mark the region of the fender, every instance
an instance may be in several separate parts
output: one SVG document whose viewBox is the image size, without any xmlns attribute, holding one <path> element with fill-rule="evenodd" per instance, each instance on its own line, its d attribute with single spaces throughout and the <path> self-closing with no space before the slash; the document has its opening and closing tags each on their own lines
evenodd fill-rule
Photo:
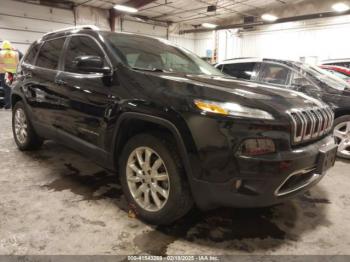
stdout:
<svg viewBox="0 0 350 262">
<path fill-rule="evenodd" d="M 193 177 L 193 173 L 191 165 L 189 159 L 189 155 L 182 137 L 179 131 L 175 125 L 168 120 L 162 118 L 141 113 L 133 112 L 126 112 L 121 114 L 117 121 L 113 137 L 113 142 L 114 148 L 110 161 L 115 161 L 116 157 L 116 150 L 120 141 L 118 141 L 118 135 L 120 127 L 124 120 L 129 119 L 136 119 L 144 121 L 149 122 L 163 126 L 171 132 L 175 138 L 177 146 L 179 150 L 180 156 L 185 169 L 188 180 L 192 184 L 191 182 Z"/>
</svg>

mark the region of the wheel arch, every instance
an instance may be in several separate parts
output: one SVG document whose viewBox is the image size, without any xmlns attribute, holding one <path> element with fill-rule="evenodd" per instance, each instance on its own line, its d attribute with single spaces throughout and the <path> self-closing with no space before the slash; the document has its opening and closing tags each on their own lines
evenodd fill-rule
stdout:
<svg viewBox="0 0 350 262">
<path fill-rule="evenodd" d="M 161 117 L 153 116 L 141 113 L 131 112 L 124 112 L 119 118 L 116 124 L 115 132 L 113 138 L 113 151 L 111 155 L 112 158 L 111 161 L 114 161 L 114 167 L 117 171 L 117 164 L 118 164 L 116 160 L 118 156 L 122 151 L 128 139 L 134 135 L 144 132 L 153 133 L 151 132 L 148 131 L 153 129 L 154 132 L 167 132 L 174 138 L 175 142 L 177 148 L 188 179 L 190 181 L 192 177 L 192 168 L 189 159 L 189 151 L 181 134 L 179 129 L 170 121 Z M 140 130 L 135 132 L 132 128 L 136 129 L 138 124 L 143 126 L 144 128 Z"/>
<path fill-rule="evenodd" d="M 12 93 L 11 96 L 11 102 L 13 106 L 14 106 L 17 102 L 22 101 L 24 100 L 22 96 L 16 93 Z"/>
<path fill-rule="evenodd" d="M 340 117 L 348 115 L 350 116 L 350 108 L 339 108 L 335 109 L 334 113 L 335 119 Z"/>
</svg>

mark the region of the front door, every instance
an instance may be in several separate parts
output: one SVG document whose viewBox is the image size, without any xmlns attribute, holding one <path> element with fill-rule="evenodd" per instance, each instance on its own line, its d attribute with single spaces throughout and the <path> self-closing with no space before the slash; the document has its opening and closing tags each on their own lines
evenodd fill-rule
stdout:
<svg viewBox="0 0 350 262">
<path fill-rule="evenodd" d="M 87 72 L 79 72 L 74 61 L 77 57 L 88 56 L 98 56 L 105 60 L 106 66 L 110 66 L 107 62 L 105 54 L 96 40 L 89 36 L 80 35 L 78 36 L 72 36 L 69 40 L 64 57 L 63 70 L 57 77 L 57 83 L 59 83 L 61 91 L 67 100 L 65 106 L 66 108 L 63 114 L 57 116 L 56 121 L 56 127 L 66 135 L 71 136 L 77 141 L 85 145 L 99 148 L 103 147 L 103 135 L 107 127 L 107 123 L 110 112 L 113 105 L 113 100 L 111 94 L 111 88 L 110 84 L 111 76 L 107 76 L 101 73 Z"/>
</svg>

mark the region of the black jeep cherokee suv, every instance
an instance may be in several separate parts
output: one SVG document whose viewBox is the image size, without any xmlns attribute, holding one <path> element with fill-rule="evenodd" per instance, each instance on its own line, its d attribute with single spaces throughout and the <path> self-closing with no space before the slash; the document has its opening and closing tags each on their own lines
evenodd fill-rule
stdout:
<svg viewBox="0 0 350 262">
<path fill-rule="evenodd" d="M 162 39 L 156 39 L 138 35 L 106 32 L 82 28 L 47 34 L 31 46 L 18 70 L 18 74 L 13 84 L 13 128 L 14 138 L 20 150 L 37 149 L 45 139 L 53 139 L 79 151 L 109 170 L 118 172 L 127 201 L 138 216 L 149 223 L 160 224 L 170 223 L 184 215 L 194 203 L 199 207 L 206 209 L 220 206 L 253 207 L 273 205 L 303 192 L 317 183 L 334 163 L 336 148 L 334 139 L 330 134 L 334 116 L 328 105 L 300 93 L 236 80 L 223 74 L 193 54 Z"/>
</svg>

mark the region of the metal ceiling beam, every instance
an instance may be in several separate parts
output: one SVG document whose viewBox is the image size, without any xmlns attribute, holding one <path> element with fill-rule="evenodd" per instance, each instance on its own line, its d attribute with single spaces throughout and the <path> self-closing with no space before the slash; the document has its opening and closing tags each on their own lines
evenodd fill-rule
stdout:
<svg viewBox="0 0 350 262">
<path fill-rule="evenodd" d="M 212 31 L 230 29 L 234 29 L 246 27 L 254 27 L 266 25 L 277 24 L 289 22 L 295 22 L 299 21 L 315 19 L 322 18 L 336 17 L 339 16 L 350 15 L 350 10 L 342 13 L 329 12 L 310 14 L 305 15 L 297 16 L 282 18 L 279 19 L 274 22 L 268 22 L 260 21 L 253 23 L 242 23 L 234 24 L 219 26 L 214 29 L 203 29 L 205 28 L 197 29 L 183 30 L 179 32 L 180 34 L 193 33 L 209 32 Z"/>
<path fill-rule="evenodd" d="M 133 7 L 138 9 L 151 3 L 157 1 L 155 0 L 130 0 L 126 2 L 122 5 Z M 109 10 L 110 14 L 109 20 L 110 24 L 111 31 L 115 32 L 115 24 L 116 18 L 123 15 L 125 13 L 119 12 L 113 8 Z"/>
<path fill-rule="evenodd" d="M 72 10 L 74 6 L 74 2 L 67 0 L 59 1 L 61 0 L 38 0 L 34 2 L 35 1 L 27 0 L 12 0 L 14 1 L 31 4 L 34 5 L 39 5 L 46 6 L 50 7 L 63 9 Z"/>
</svg>

